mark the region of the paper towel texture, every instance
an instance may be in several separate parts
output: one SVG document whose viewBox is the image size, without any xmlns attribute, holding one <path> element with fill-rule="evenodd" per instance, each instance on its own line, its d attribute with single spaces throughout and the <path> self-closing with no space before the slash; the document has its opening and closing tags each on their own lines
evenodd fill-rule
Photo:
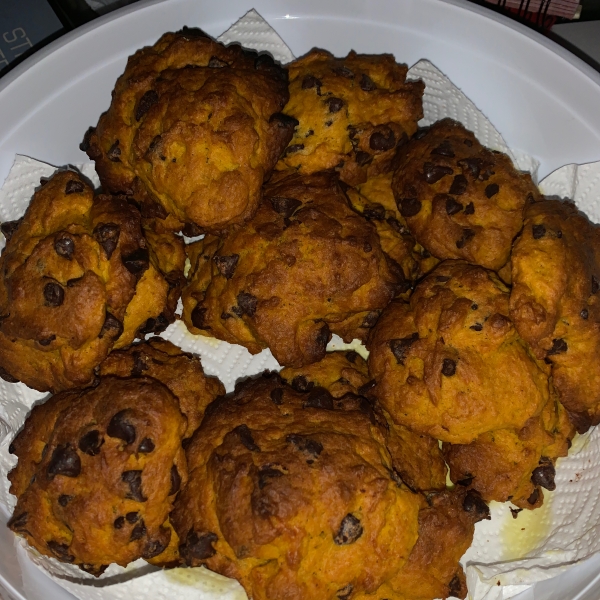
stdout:
<svg viewBox="0 0 600 600">
<path fill-rule="evenodd" d="M 556 473 L 557 491 L 545 494 L 544 508 L 532 512 L 524 511 L 514 520 L 507 504 L 491 505 L 492 520 L 478 523 L 474 542 L 464 558 L 471 597 L 477 600 L 505 600 L 526 589 L 531 583 L 551 577 L 600 549 L 600 504 L 596 501 L 600 478 L 600 434 L 594 431 L 577 438 L 569 457 L 559 460 Z M 124 569 L 114 565 L 98 580 L 74 567 L 40 555 L 26 548 L 24 541 L 16 539 L 15 546 L 19 561 L 31 560 L 67 590 L 82 600 L 128 600 L 132 598 L 218 600 L 240 600 L 246 597 L 238 583 L 202 569 L 159 570 L 140 560 Z M 468 98 L 428 61 L 422 59 L 408 71 L 411 78 L 422 78 L 426 84 L 423 126 L 448 116 L 460 121 L 486 145 L 509 154 L 520 168 L 535 173 L 538 161 L 524 153 L 510 150 L 500 134 Z M 219 377 L 229 392 L 237 380 L 268 369 L 279 370 L 279 365 L 268 350 L 252 357 L 245 348 L 190 334 L 179 320 L 162 335 L 187 351 L 200 355 L 206 372 Z M 32 405 L 46 396 L 19 384 L 9 384 L 0 379 L 0 504 L 12 511 L 15 500 L 8 492 L 7 473 L 16 462 L 8 452 L 9 442 L 22 425 Z M 588 165 L 567 165 L 548 176 L 540 185 L 544 193 L 572 198 L 594 221 L 600 220 L 600 162 Z M 0 193 L 0 222 L 20 218 L 42 177 L 49 177 L 56 167 L 18 155 Z M 273 29 L 254 11 L 250 11 L 218 39 L 225 42 L 238 41 L 250 48 L 269 51 L 278 61 L 287 62 L 293 59 L 292 53 Z M 95 184 L 99 184 L 91 163 L 77 166 Z M 341 341 L 336 335 L 329 348 L 339 348 Z M 0 238 L 0 250 L 5 241 Z"/>
</svg>

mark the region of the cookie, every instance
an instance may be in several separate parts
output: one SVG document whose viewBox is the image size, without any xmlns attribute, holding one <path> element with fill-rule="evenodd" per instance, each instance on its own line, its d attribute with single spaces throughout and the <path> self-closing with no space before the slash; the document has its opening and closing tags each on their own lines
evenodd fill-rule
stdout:
<svg viewBox="0 0 600 600">
<path fill-rule="evenodd" d="M 513 240 L 523 226 L 523 208 L 528 197 L 537 198 L 539 194 L 529 175 L 516 170 L 509 157 L 502 153 L 490 150 L 481 145 L 475 136 L 462 125 L 449 119 L 444 119 L 419 132 L 400 152 L 392 184 L 392 189 L 399 209 L 416 240 L 434 256 L 440 259 L 460 259 L 494 270 L 500 270 L 509 259 Z"/>
<path fill-rule="evenodd" d="M 157 206 L 181 228 L 187 223 L 214 232 L 245 221 L 255 212 L 260 198 L 261 187 L 290 139 L 296 122 L 280 113 L 288 99 L 287 72 L 268 56 L 233 44 L 226 47 L 200 31 L 186 28 L 179 32 L 165 34 L 153 45 L 139 50 L 129 58 L 125 71 L 117 80 L 109 109 L 86 135 L 82 148 L 94 162 L 103 187 L 113 193 L 133 194 L 140 183 L 147 193 L 153 208 Z"/>
<path fill-rule="evenodd" d="M 293 137 L 277 167 L 281 170 L 297 169 L 304 175 L 335 168 L 343 181 L 353 185 L 364 181 L 370 177 L 390 170 L 397 147 L 405 143 L 417 129 L 417 122 L 423 117 L 422 100 L 424 85 L 422 81 L 406 81 L 407 66 L 396 62 L 392 54 L 364 55 L 351 52 L 344 58 L 336 58 L 325 50 L 315 49 L 288 66 L 290 98 L 283 112 L 299 122 Z"/>
<path fill-rule="evenodd" d="M 10 451 L 18 457 L 18 465 L 9 473 L 10 491 L 18 500 L 9 527 L 42 554 L 75 565 L 95 575 L 100 575 L 109 564 L 114 563 L 124 566 L 138 558 L 155 559 L 169 546 L 173 534 L 168 519 L 175 496 L 187 479 L 187 466 L 181 442 L 186 429 L 186 421 L 180 411 L 178 401 L 166 386 L 151 378 L 123 379 L 107 376 L 97 387 L 79 391 L 67 391 L 52 397 L 42 405 L 34 407 L 23 428 L 11 445 Z"/>
<path fill-rule="evenodd" d="M 142 231 L 139 211 L 122 196 L 93 195 L 91 187 L 74 171 L 57 172 L 35 193 L 24 217 L 12 227 L 11 236 L 0 258 L 0 374 L 7 381 L 20 381 L 40 391 L 56 391 L 90 384 L 94 379 L 94 370 L 112 349 L 130 344 L 148 319 L 169 321 L 166 309 L 168 284 L 152 263 Z"/>
<path fill-rule="evenodd" d="M 295 174 L 277 174 L 264 189 L 265 199 L 254 218 L 245 227 L 222 238 L 208 236 L 190 248 L 191 269 L 188 284 L 183 293 L 183 319 L 190 331 L 245 346 L 253 355 L 268 347 L 281 365 L 297 367 L 321 360 L 332 332 L 347 340 L 365 338 L 381 310 L 395 294 L 407 288 L 400 272 L 392 267 L 382 251 L 375 227 L 351 208 L 334 174 L 323 173 L 310 176 Z"/>
</svg>

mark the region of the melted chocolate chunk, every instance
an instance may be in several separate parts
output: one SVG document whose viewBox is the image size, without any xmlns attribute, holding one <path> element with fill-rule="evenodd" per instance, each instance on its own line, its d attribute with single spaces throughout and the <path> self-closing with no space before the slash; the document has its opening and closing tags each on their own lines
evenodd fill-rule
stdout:
<svg viewBox="0 0 600 600">
<path fill-rule="evenodd" d="M 62 235 L 54 241 L 54 248 L 57 254 L 62 257 L 70 261 L 74 252 L 75 246 L 73 239 L 69 236 L 65 235 Z"/>
<path fill-rule="evenodd" d="M 544 225 L 542 224 L 532 225 L 532 235 L 535 240 L 540 239 L 544 237 L 546 233 L 546 229 Z"/>
<path fill-rule="evenodd" d="M 376 220 L 381 221 L 385 219 L 385 208 L 381 204 L 375 203 L 376 204 L 371 204 L 365 207 L 362 214 L 366 219 L 371 220 Z"/>
<path fill-rule="evenodd" d="M 51 344 L 51 342 L 55 340 L 57 336 L 53 334 L 49 336 L 49 337 L 38 340 L 38 343 L 43 346 L 47 346 Z"/>
<path fill-rule="evenodd" d="M 93 234 L 94 238 L 103 248 L 107 258 L 109 261 L 118 244 L 120 233 L 120 226 L 114 223 L 101 223 L 95 227 Z"/>
<path fill-rule="evenodd" d="M 348 68 L 344 66 L 340 66 L 338 67 L 334 67 L 331 69 L 333 73 L 348 79 L 354 79 L 355 76 L 353 72 Z"/>
<path fill-rule="evenodd" d="M 539 499 L 540 493 L 539 488 L 535 488 L 531 495 L 530 496 L 527 500 L 527 502 L 531 505 L 535 505 Z"/>
<path fill-rule="evenodd" d="M 354 589 L 352 584 L 348 584 L 336 592 L 336 597 L 340 600 L 350 600 L 352 594 Z"/>
<path fill-rule="evenodd" d="M 256 297 L 249 293 L 243 291 L 238 294 L 237 298 L 238 306 L 241 310 L 243 315 L 244 314 L 250 317 L 254 316 L 256 312 L 258 300 Z"/>
<path fill-rule="evenodd" d="M 415 332 L 410 336 L 404 338 L 398 339 L 392 339 L 389 343 L 390 349 L 394 355 L 399 365 L 403 365 L 409 350 L 413 343 L 419 339 L 419 335 Z"/>
<path fill-rule="evenodd" d="M 458 249 L 462 249 L 469 240 L 473 238 L 475 234 L 474 230 L 468 228 L 464 228 L 462 237 L 456 242 L 456 246 Z"/>
<path fill-rule="evenodd" d="M 282 477 L 285 474 L 280 470 L 272 467 L 272 465 L 265 465 L 260 467 L 258 475 L 258 487 L 262 490 L 269 483 L 269 479 Z"/>
<path fill-rule="evenodd" d="M 308 89 L 317 88 L 318 93 L 320 93 L 320 87 L 322 86 L 322 82 L 317 78 L 311 75 L 304 76 L 302 83 L 302 89 Z"/>
<path fill-rule="evenodd" d="M 0 230 L 5 237 L 7 241 L 9 241 L 24 219 L 22 217 L 21 219 L 10 221 L 3 222 L 0 226 Z"/>
<path fill-rule="evenodd" d="M 316 386 L 310 390 L 308 397 L 303 404 L 303 408 L 315 408 L 329 410 L 334 410 L 334 403 L 333 398 L 329 391 L 322 387 Z"/>
<path fill-rule="evenodd" d="M 376 311 L 370 311 L 364 318 L 361 324 L 361 328 L 370 328 L 374 327 L 379 317 L 380 313 Z"/>
<path fill-rule="evenodd" d="M 401 198 L 397 203 L 398 208 L 400 212 L 403 217 L 412 217 L 417 215 L 420 211 L 422 207 L 422 203 L 416 198 Z"/>
<path fill-rule="evenodd" d="M 108 334 L 111 338 L 118 339 L 123 332 L 123 325 L 115 316 L 110 313 L 106 313 L 106 318 L 99 336 L 101 338 Z"/>
<path fill-rule="evenodd" d="M 464 194 L 467 188 L 468 184 L 466 177 L 461 174 L 457 174 L 454 178 L 451 186 L 449 190 L 449 194 L 456 195 L 460 195 Z"/>
<path fill-rule="evenodd" d="M 144 502 L 148 499 L 143 495 L 142 488 L 142 470 L 130 470 L 122 473 L 121 478 L 124 483 L 128 484 L 129 488 L 129 492 L 126 494 L 126 498 L 132 499 L 139 502 Z"/>
<path fill-rule="evenodd" d="M 116 529 L 122 529 L 125 524 L 125 517 L 121 516 L 118 516 L 113 523 L 113 527 Z"/>
<path fill-rule="evenodd" d="M 66 507 L 73 498 L 73 496 L 67 495 L 63 495 L 59 496 L 58 501 L 59 505 L 63 507 Z"/>
<path fill-rule="evenodd" d="M 299 121 L 295 118 L 291 116 L 279 112 L 271 115 L 269 119 L 269 124 L 277 123 L 278 127 L 282 129 L 293 129 L 299 125 Z"/>
<path fill-rule="evenodd" d="M 455 375 L 456 371 L 456 363 L 453 359 L 445 358 L 443 362 L 441 371 L 444 376 L 449 377 Z"/>
<path fill-rule="evenodd" d="M 315 338 L 315 345 L 317 353 L 325 353 L 327 345 L 331 336 L 329 327 L 327 323 L 323 323 L 317 334 Z"/>
<path fill-rule="evenodd" d="M 155 447 L 154 443 L 151 439 L 146 437 L 140 443 L 137 450 L 138 453 L 148 454 L 154 451 Z"/>
<path fill-rule="evenodd" d="M 351 514 L 347 514 L 342 521 L 339 529 L 337 533 L 334 537 L 334 543 L 337 545 L 348 545 L 357 541 L 363 535 L 363 529 L 359 519 Z"/>
<path fill-rule="evenodd" d="M 285 218 L 290 218 L 294 213 L 303 203 L 295 198 L 281 197 L 276 196 L 269 198 L 272 207 L 275 212 L 281 215 Z"/>
<path fill-rule="evenodd" d="M 471 174 L 473 178 L 478 178 L 481 168 L 483 164 L 483 160 L 479 158 L 466 158 L 458 161 L 458 165 L 462 168 L 463 172 L 467 172 Z"/>
<path fill-rule="evenodd" d="M 170 532 L 169 537 L 165 540 L 149 540 L 141 554 L 143 559 L 147 560 L 159 555 L 165 550 L 168 545 L 168 540 L 170 540 Z"/>
<path fill-rule="evenodd" d="M 179 550 L 187 565 L 192 565 L 194 560 L 204 560 L 210 558 L 217 553 L 213 545 L 219 539 L 216 535 L 210 532 L 199 535 L 191 529 L 188 533 L 184 544 L 180 545 Z"/>
<path fill-rule="evenodd" d="M 464 214 L 466 215 L 470 215 L 474 214 L 475 211 L 473 202 L 471 202 L 467 204 L 464 210 Z"/>
<path fill-rule="evenodd" d="M 474 514 L 476 518 L 476 521 L 485 520 L 490 520 L 491 518 L 489 508 L 479 493 L 474 490 L 469 490 L 463 502 L 463 508 L 466 512 Z"/>
<path fill-rule="evenodd" d="M 452 579 L 449 584 L 448 590 L 450 595 L 458 598 L 462 597 L 463 593 L 461 580 L 457 573 Z"/>
<path fill-rule="evenodd" d="M 451 216 L 458 213 L 462 211 L 463 205 L 455 200 L 452 196 L 446 196 L 446 212 L 448 216 Z"/>
<path fill-rule="evenodd" d="M 431 155 L 438 155 L 451 158 L 455 158 L 455 154 L 449 141 L 450 140 L 444 140 L 440 145 L 432 150 Z"/>
<path fill-rule="evenodd" d="M 312 381 L 308 381 L 305 376 L 299 375 L 294 378 L 291 383 L 291 387 L 296 391 L 301 393 L 305 393 L 314 387 L 314 383 Z"/>
<path fill-rule="evenodd" d="M 313 459 L 317 459 L 323 450 L 323 445 L 317 441 L 305 436 L 297 434 L 289 434 L 286 438 L 286 442 L 293 444 L 298 450 L 307 454 Z"/>
<path fill-rule="evenodd" d="M 64 301 L 64 290 L 61 285 L 55 282 L 48 282 L 44 287 L 43 293 L 45 301 L 45 306 L 52 307 L 58 307 L 62 305 Z"/>
<path fill-rule="evenodd" d="M 67 182 L 65 189 L 65 194 L 68 195 L 75 193 L 82 193 L 85 189 L 84 183 L 79 180 L 72 179 Z"/>
<path fill-rule="evenodd" d="M 343 100 L 341 98 L 333 97 L 328 97 L 325 101 L 328 107 L 329 113 L 337 113 L 343 108 L 344 104 Z"/>
<path fill-rule="evenodd" d="M 53 541 L 48 541 L 47 546 L 54 555 L 58 559 L 63 562 L 72 563 L 75 559 L 68 551 L 70 547 L 66 544 Z"/>
<path fill-rule="evenodd" d="M 393 131 L 390 129 L 386 132 L 376 131 L 370 135 L 369 142 L 369 147 L 373 150 L 377 152 L 384 152 L 393 149 L 396 145 L 396 137 Z"/>
<path fill-rule="evenodd" d="M 80 150 L 87 153 L 90 148 L 92 135 L 95 133 L 95 128 L 90 126 L 85 133 L 82 141 L 79 145 Z"/>
<path fill-rule="evenodd" d="M 474 325 L 470 326 L 470 329 L 476 331 L 482 331 L 483 327 L 484 326 L 480 323 L 475 323 Z"/>
<path fill-rule="evenodd" d="M 273 403 L 277 405 L 281 405 L 283 401 L 283 398 L 284 392 L 283 388 L 275 388 L 270 392 L 270 396 Z"/>
<path fill-rule="evenodd" d="M 134 442 L 136 438 L 136 432 L 135 428 L 127 418 L 128 410 L 122 410 L 114 415 L 107 428 L 107 434 L 111 437 L 123 440 L 128 445 Z"/>
<path fill-rule="evenodd" d="M 543 457 L 540 461 L 540 466 L 534 469 L 531 477 L 531 481 L 534 485 L 543 487 L 551 491 L 556 490 L 555 477 L 555 469 L 552 461 Z"/>
<path fill-rule="evenodd" d="M 494 183 L 489 185 L 485 188 L 485 193 L 486 197 L 490 199 L 491 198 L 496 195 L 499 191 L 499 185 Z"/>
<path fill-rule="evenodd" d="M 232 278 L 238 263 L 239 259 L 239 254 L 235 254 L 227 256 L 215 256 L 213 259 L 216 264 L 219 271 L 228 280 Z"/>
<path fill-rule="evenodd" d="M 135 526 L 132 530 L 130 536 L 130 541 L 136 541 L 141 539 L 147 535 L 147 529 L 142 518 Z"/>
<path fill-rule="evenodd" d="M 260 452 L 261 450 L 259 446 L 255 443 L 251 432 L 247 425 L 243 424 L 236 427 L 233 431 L 233 433 L 237 434 L 239 438 L 241 443 L 249 450 L 255 452 Z"/>
<path fill-rule="evenodd" d="M 79 450 L 86 454 L 91 456 L 95 456 L 100 453 L 100 449 L 104 442 L 104 440 L 98 430 L 92 430 L 87 433 L 80 439 L 79 444 Z"/>
<path fill-rule="evenodd" d="M 68 444 L 56 446 L 53 452 L 47 468 L 47 476 L 51 479 L 59 475 L 74 478 L 78 477 L 81 472 L 81 461 L 76 450 Z"/>
<path fill-rule="evenodd" d="M 567 352 L 568 346 L 564 339 L 561 338 L 557 339 L 553 339 L 553 344 L 551 349 L 547 352 L 547 356 L 559 354 Z"/>
<path fill-rule="evenodd" d="M 437 182 L 447 175 L 453 175 L 453 169 L 449 167 L 444 166 L 435 164 L 427 161 L 424 165 L 423 172 L 425 179 L 428 184 L 433 184 Z"/>
<path fill-rule="evenodd" d="M 176 465 L 173 465 L 170 472 L 171 486 L 169 494 L 170 495 L 176 494 L 180 489 L 182 480 L 177 468 Z"/>
<path fill-rule="evenodd" d="M 159 99 L 157 92 L 154 90 L 149 90 L 143 94 L 138 103 L 135 112 L 135 117 L 136 121 L 140 121 L 145 114 L 156 104 L 158 103 Z"/>
<path fill-rule="evenodd" d="M 126 514 L 125 517 L 128 523 L 132 524 L 135 523 L 139 520 L 140 516 L 138 512 L 133 511 Z"/>
<path fill-rule="evenodd" d="M 373 156 L 366 152 L 362 151 L 357 151 L 355 155 L 356 163 L 360 166 L 364 166 L 368 164 L 373 161 Z"/>
<path fill-rule="evenodd" d="M 362 90 L 366 92 L 374 91 L 377 87 L 375 83 L 373 81 L 368 75 L 364 74 L 361 77 L 360 82 L 359 84 Z"/>
<path fill-rule="evenodd" d="M 24 529 L 27 524 L 28 520 L 28 512 L 24 512 L 17 516 L 13 516 L 8 522 L 7 525 L 11 530 L 15 531 L 19 531 Z"/>
<path fill-rule="evenodd" d="M 121 152 L 119 145 L 119 140 L 116 140 L 112 145 L 107 153 L 107 157 L 110 161 L 115 162 L 121 162 L 120 158 Z"/>
<path fill-rule="evenodd" d="M 208 309 L 200 304 L 197 304 L 192 311 L 191 316 L 192 325 L 199 329 L 209 329 L 206 323 L 206 316 Z"/>
<path fill-rule="evenodd" d="M 19 381 L 18 379 L 14 377 L 10 374 L 2 367 L 0 367 L 0 378 L 9 383 L 18 383 Z"/>
<path fill-rule="evenodd" d="M 210 68 L 224 68 L 230 66 L 227 62 L 222 60 L 215 56 L 213 56 L 209 59 L 208 66 Z"/>
<path fill-rule="evenodd" d="M 149 251 L 145 248 L 138 248 L 138 249 L 124 257 L 122 259 L 124 265 L 129 272 L 137 276 L 141 276 L 142 273 L 149 268 Z"/>
</svg>

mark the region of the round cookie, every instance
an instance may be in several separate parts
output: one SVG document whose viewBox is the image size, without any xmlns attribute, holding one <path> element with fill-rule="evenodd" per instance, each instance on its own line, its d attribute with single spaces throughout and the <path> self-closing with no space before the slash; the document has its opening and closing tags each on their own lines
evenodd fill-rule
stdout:
<svg viewBox="0 0 600 600">
<path fill-rule="evenodd" d="M 90 384 L 94 379 L 94 370 L 112 349 L 130 344 L 150 318 L 168 324 L 172 317 L 166 308 L 168 284 L 152 263 L 142 232 L 140 212 L 123 197 L 102 195 L 94 197 L 92 188 L 75 172 L 61 171 L 50 178 L 34 195 L 24 217 L 18 222 L 3 225 L 10 237 L 0 259 L 0 376 L 9 381 L 20 381 L 40 391 L 57 391 Z"/>
<path fill-rule="evenodd" d="M 391 463 L 384 444 L 383 432 L 365 413 L 355 410 L 335 410 L 332 396 L 321 387 L 302 394 L 283 384 L 276 375 L 242 383 L 233 395 L 224 397 L 210 406 L 187 451 L 190 478 L 172 513 L 172 521 L 182 542 L 180 553 L 185 563 L 194 567 L 203 564 L 217 572 L 238 579 L 250 597 L 256 600 L 330 599 L 350 588 L 355 593 L 373 593 L 405 564 L 417 538 L 417 520 L 420 498 L 394 482 L 391 475 Z"/>
<path fill-rule="evenodd" d="M 166 387 L 154 379 L 144 378 L 125 380 L 107 376 L 97 387 L 81 391 L 67 391 L 52 397 L 45 403 L 35 407 L 9 449 L 19 458 L 17 466 L 10 472 L 11 493 L 17 496 L 17 504 L 9 524 L 12 530 L 22 536 L 41 553 L 75 565 L 98 576 L 112 562 L 124 566 L 138 558 L 155 559 L 169 546 L 173 534 L 168 519 L 176 495 L 187 479 L 187 465 L 181 443 L 186 429 L 186 420 L 181 414 L 177 400 Z"/>
<path fill-rule="evenodd" d="M 352 210 L 334 174 L 324 173 L 307 176 L 285 173 L 274 176 L 264 190 L 265 200 L 252 220 L 242 229 L 232 232 L 225 238 L 207 236 L 191 248 L 189 284 L 183 291 L 183 320 L 191 331 L 245 346 L 252 354 L 268 347 L 281 365 L 298 367 L 322 359 L 331 333 L 336 333 L 348 341 L 366 336 L 381 310 L 395 294 L 407 288 L 401 272 L 391 266 L 383 252 L 374 226 Z"/>
<path fill-rule="evenodd" d="M 410 230 L 420 244 L 439 259 L 461 259 L 497 271 L 508 261 L 513 240 L 523 226 L 523 208 L 528 197 L 537 198 L 539 194 L 529 175 L 516 170 L 508 156 L 483 147 L 474 135 L 459 123 L 446 118 L 417 134 L 400 152 L 393 180 L 392 187 L 399 211 L 405 218 Z"/>
<path fill-rule="evenodd" d="M 539 202 L 529 203 L 524 213 L 525 223 L 522 234 L 515 242 L 512 257 L 512 288 L 510 300 L 510 314 L 521 337 L 529 343 L 536 356 L 551 364 L 553 382 L 577 430 L 582 433 L 600 422 L 600 369 L 597 358 L 600 353 L 600 228 L 591 222 L 570 202 L 546 199 Z"/>
<path fill-rule="evenodd" d="M 111 375 L 124 378 L 131 377 L 151 377 L 163 383 L 178 398 L 181 411 L 187 419 L 187 426 L 184 438 L 188 439 L 199 426 L 207 406 L 219 396 L 225 394 L 225 387 L 216 377 L 207 377 L 204 373 L 200 358 L 185 352 L 170 342 L 158 337 L 153 337 L 147 342 L 133 345 L 126 349 L 112 352 L 99 367 L 99 375 L 103 377 Z"/>
<path fill-rule="evenodd" d="M 406 81 L 407 66 L 396 63 L 392 54 L 361 55 L 351 51 L 346 58 L 336 58 L 325 50 L 315 49 L 289 65 L 290 99 L 283 112 L 299 121 L 292 139 L 277 167 L 281 170 L 292 168 L 306 174 L 335 168 L 343 181 L 353 185 L 366 180 L 370 176 L 389 171 L 397 147 L 405 142 L 417 129 L 417 122 L 423 117 L 422 100 L 424 85 L 422 81 Z"/>
<path fill-rule="evenodd" d="M 395 423 L 446 442 L 468 444 L 484 433 L 499 429 L 522 428 L 528 419 L 539 415 L 549 398 L 548 373 L 544 365 L 531 356 L 525 343 L 519 336 L 508 316 L 509 291 L 493 272 L 459 261 L 447 261 L 442 263 L 417 286 L 408 303 L 395 300 L 384 310 L 369 338 L 369 369 L 376 382 L 373 392 Z"/>
<path fill-rule="evenodd" d="M 94 161 L 103 187 L 114 193 L 134 194 L 139 184 L 147 191 L 152 207 L 180 229 L 187 222 L 212 232 L 246 221 L 253 213 L 260 199 L 260 189 L 291 137 L 296 121 L 279 113 L 288 100 L 287 71 L 274 63 L 270 56 L 243 49 L 238 45 L 223 46 L 199 30 L 184 29 L 180 32 L 164 34 L 155 45 L 138 50 L 128 61 L 125 71 L 116 82 L 110 108 L 101 116 L 97 126 L 86 134 L 82 147 Z"/>
</svg>

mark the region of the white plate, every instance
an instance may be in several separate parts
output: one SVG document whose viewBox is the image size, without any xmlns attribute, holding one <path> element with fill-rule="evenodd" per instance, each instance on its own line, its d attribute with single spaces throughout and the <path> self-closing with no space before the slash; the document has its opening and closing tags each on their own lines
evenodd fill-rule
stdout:
<svg viewBox="0 0 600 600">
<path fill-rule="evenodd" d="M 315 45 L 343 55 L 351 49 L 363 52 L 393 52 L 398 60 L 412 64 L 422 57 L 431 60 L 479 106 L 501 132 L 510 146 L 532 154 L 541 161 L 540 176 L 568 162 L 584 163 L 600 159 L 600 74 L 549 40 L 505 18 L 460 0 L 230 0 L 223 3 L 194 0 L 148 0 L 117 11 L 61 38 L 24 62 L 0 81 L 0 182 L 5 178 L 17 152 L 56 164 L 77 163 L 87 159 L 77 148 L 85 131 L 108 106 L 111 90 L 118 75 L 123 71 L 127 56 L 142 46 L 154 42 L 164 31 L 180 29 L 183 25 L 198 26 L 217 36 L 253 6 L 273 25 L 298 57 Z M 0 584 L 17 600 L 63 600 L 73 598 L 24 560 L 17 561 L 11 533 L 4 526 L 8 516 L 0 512 Z M 600 556 L 596 556 L 560 577 L 537 585 L 519 598 L 523 600 L 599 600 L 600 586 L 594 582 L 600 569 Z"/>
</svg>

